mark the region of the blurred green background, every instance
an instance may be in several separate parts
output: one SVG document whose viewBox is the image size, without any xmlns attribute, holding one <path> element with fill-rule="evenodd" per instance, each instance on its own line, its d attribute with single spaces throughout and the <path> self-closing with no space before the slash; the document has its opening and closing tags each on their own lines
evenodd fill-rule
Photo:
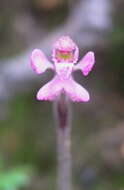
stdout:
<svg viewBox="0 0 124 190">
<path fill-rule="evenodd" d="M 56 156 L 56 143 L 55 128 L 53 116 L 53 104 L 49 102 L 39 102 L 35 100 L 36 93 L 39 88 L 53 77 L 53 73 L 49 71 L 42 75 L 38 76 L 30 69 L 30 54 L 34 48 L 41 48 L 51 60 L 52 43 L 61 35 L 70 35 L 80 48 L 80 59 L 87 51 L 94 50 L 96 57 L 96 64 L 92 72 L 85 79 L 79 71 L 74 74 L 74 78 L 89 91 L 91 98 L 90 103 L 76 103 L 72 104 L 72 110 L 73 114 L 72 121 L 72 147 L 73 169 L 73 190 L 79 190 L 83 189 L 90 190 L 124 190 L 124 66 L 123 62 L 124 58 L 124 13 L 123 9 L 124 5 L 124 0 L 27 0 L 5 0 L 0 2 L 0 190 L 54 190 L 56 187 L 56 171 L 57 167 Z"/>
</svg>

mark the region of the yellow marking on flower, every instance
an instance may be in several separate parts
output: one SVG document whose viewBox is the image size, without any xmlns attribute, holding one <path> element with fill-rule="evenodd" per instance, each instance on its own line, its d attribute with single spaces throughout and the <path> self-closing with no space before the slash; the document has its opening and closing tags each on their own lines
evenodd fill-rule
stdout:
<svg viewBox="0 0 124 190">
<path fill-rule="evenodd" d="M 73 58 L 73 56 L 72 52 L 59 52 L 58 50 L 57 55 L 57 56 L 59 59 L 68 60 L 69 60 Z"/>
</svg>

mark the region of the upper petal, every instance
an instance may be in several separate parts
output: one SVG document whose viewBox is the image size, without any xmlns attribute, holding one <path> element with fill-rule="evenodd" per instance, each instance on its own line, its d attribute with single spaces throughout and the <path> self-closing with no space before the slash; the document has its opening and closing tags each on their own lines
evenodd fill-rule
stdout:
<svg viewBox="0 0 124 190">
<path fill-rule="evenodd" d="M 77 102 L 85 102 L 89 101 L 90 97 L 89 98 L 89 94 L 86 89 L 81 86 L 81 85 L 76 82 L 72 79 L 72 78 L 64 82 L 64 89 L 65 91 L 72 101 Z"/>
<path fill-rule="evenodd" d="M 82 58 L 80 62 L 76 65 L 75 66 L 74 70 L 76 70 L 80 69 L 86 77 L 92 69 L 95 63 L 95 59 L 94 52 L 90 52 L 92 51 L 89 52 Z"/>
<path fill-rule="evenodd" d="M 39 74 L 43 73 L 46 69 L 51 68 L 53 68 L 53 65 L 49 62 L 44 54 L 41 50 L 37 49 L 33 50 L 33 51 L 31 55 L 31 64 L 32 68 L 35 72 Z"/>
</svg>

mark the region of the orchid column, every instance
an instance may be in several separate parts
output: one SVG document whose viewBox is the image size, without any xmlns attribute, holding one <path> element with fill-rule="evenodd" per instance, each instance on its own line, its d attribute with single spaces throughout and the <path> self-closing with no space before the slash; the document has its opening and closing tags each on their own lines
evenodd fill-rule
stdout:
<svg viewBox="0 0 124 190">
<path fill-rule="evenodd" d="M 41 74 L 47 70 L 47 69 L 51 69 L 55 71 L 55 75 L 54 78 L 40 89 L 37 94 L 37 100 L 44 101 L 42 100 L 54 101 L 56 104 L 55 109 L 56 116 L 55 118 L 57 122 L 57 130 L 58 164 L 58 190 L 71 190 L 71 160 L 70 147 L 71 143 L 70 136 L 71 130 L 70 119 L 70 115 L 68 103 L 68 98 L 74 102 L 85 102 L 89 101 L 89 94 L 86 89 L 85 89 L 80 85 L 73 79 L 72 72 L 80 69 L 85 77 L 91 70 L 93 66 L 95 61 L 93 52 L 89 52 L 77 63 L 79 51 L 77 45 L 67 36 L 63 36 L 54 44 L 52 56 L 53 64 L 50 62 L 48 60 L 42 51 L 36 48 L 32 53 L 31 58 L 31 65 L 33 69 L 36 73 Z"/>
</svg>

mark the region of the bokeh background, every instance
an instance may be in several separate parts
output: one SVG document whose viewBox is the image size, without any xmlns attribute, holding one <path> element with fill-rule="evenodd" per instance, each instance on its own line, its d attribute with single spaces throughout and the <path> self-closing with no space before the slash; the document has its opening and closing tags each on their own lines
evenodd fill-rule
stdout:
<svg viewBox="0 0 124 190">
<path fill-rule="evenodd" d="M 80 49 L 80 59 L 87 51 L 94 50 L 96 57 L 96 64 L 93 70 L 87 77 L 83 77 L 79 71 L 74 74 L 74 78 L 88 90 L 91 96 L 90 103 L 72 103 L 72 110 L 73 114 L 72 121 L 73 128 L 72 131 L 72 147 L 73 169 L 73 186 L 74 190 L 79 190 L 83 189 L 90 190 L 124 190 L 124 10 L 124 0 L 10 0 L 1 0 L 0 3 L 0 190 L 54 190 L 56 187 L 56 171 L 57 167 L 56 156 L 56 144 L 55 127 L 53 117 L 53 104 L 48 102 L 38 102 L 35 98 L 36 93 L 39 88 L 53 77 L 53 73 L 49 70 L 44 74 L 38 76 L 30 69 L 30 57 L 31 53 L 34 48 L 41 48 L 50 59 L 53 42 L 62 35 L 69 35 L 78 45 Z"/>
</svg>

